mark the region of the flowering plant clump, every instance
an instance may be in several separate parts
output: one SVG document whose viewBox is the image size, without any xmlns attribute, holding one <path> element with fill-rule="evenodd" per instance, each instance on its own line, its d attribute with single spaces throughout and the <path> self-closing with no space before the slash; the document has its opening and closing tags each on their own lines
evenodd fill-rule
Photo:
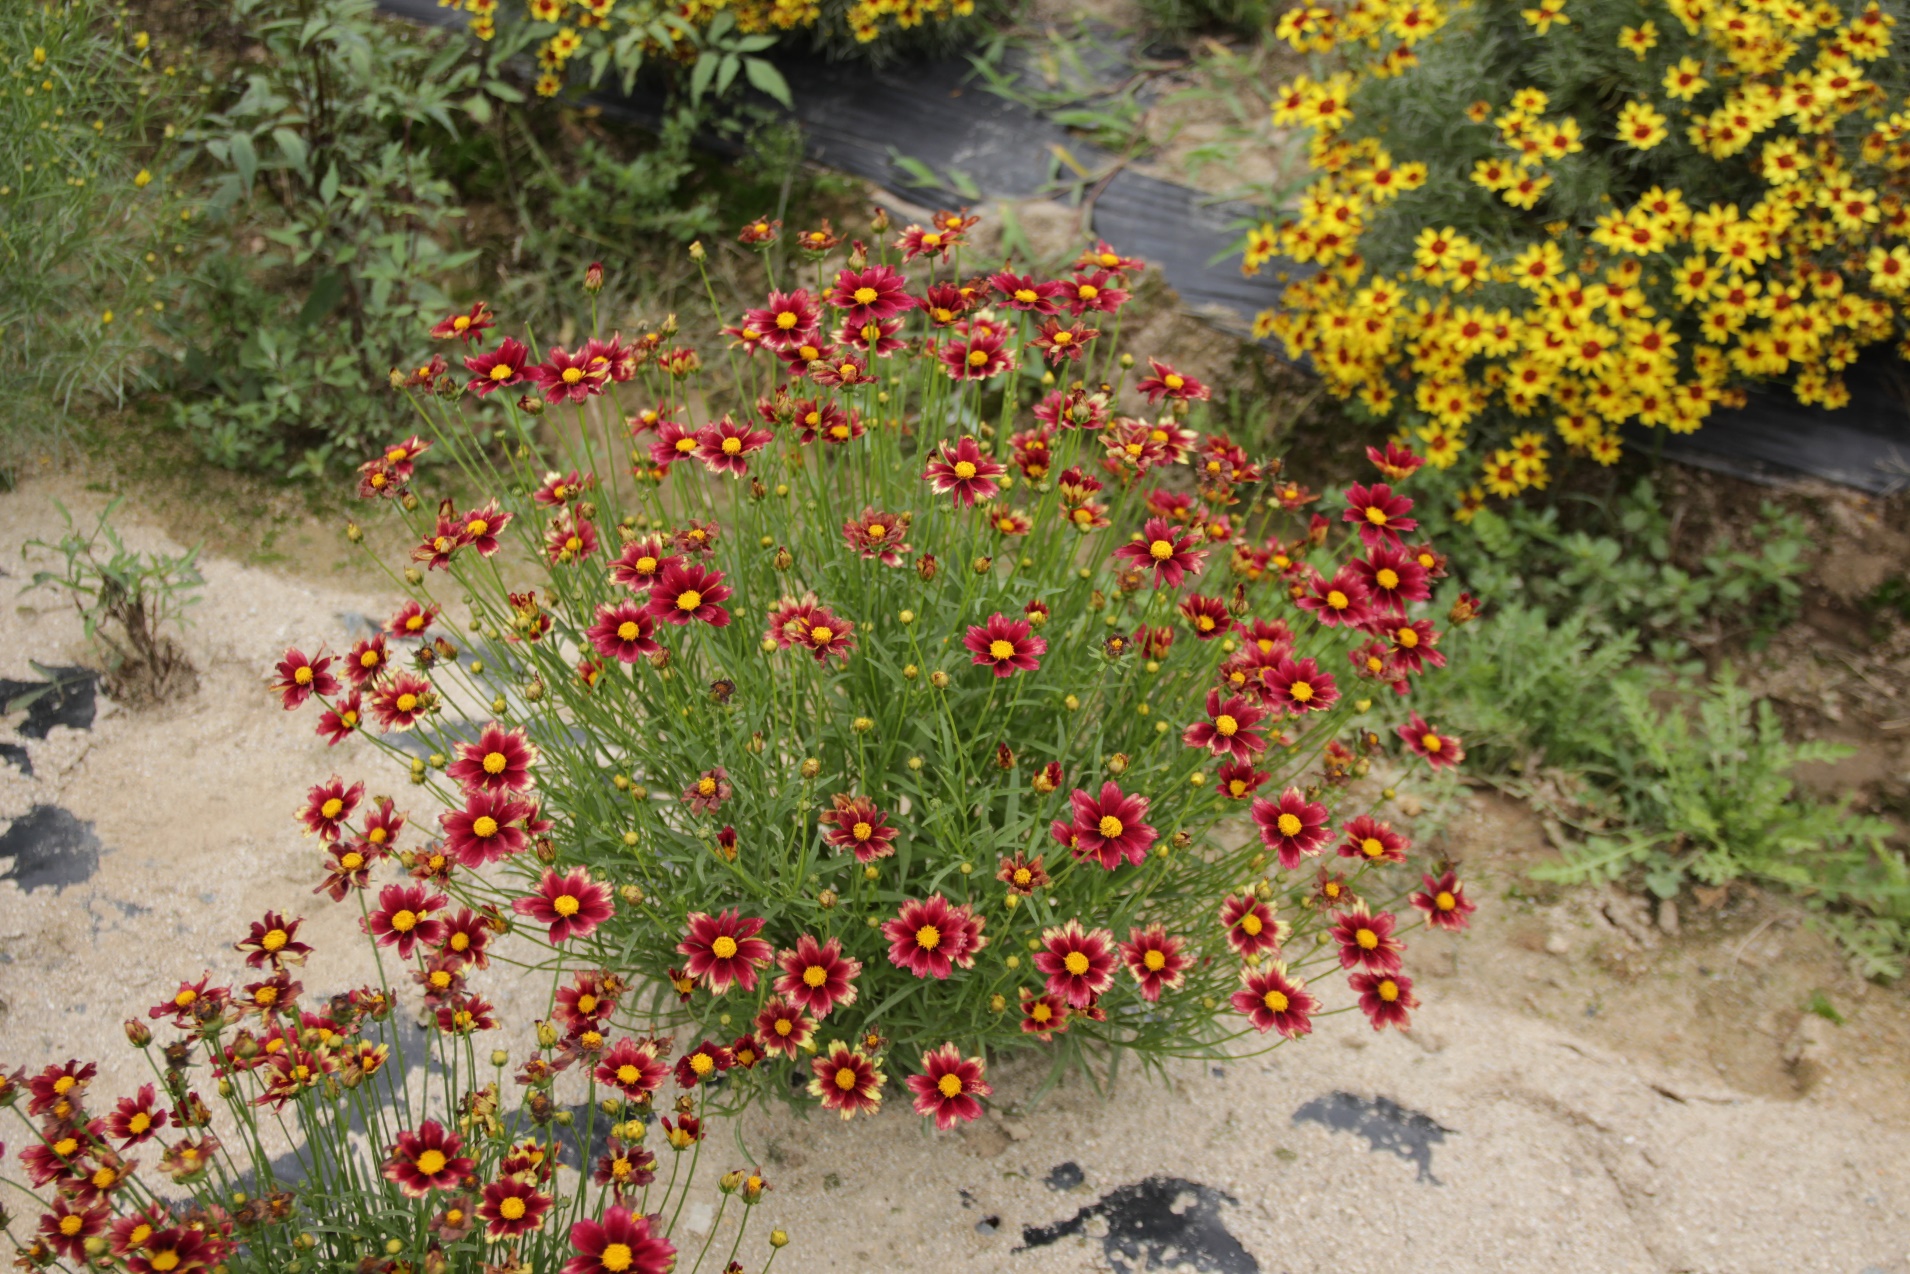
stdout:
<svg viewBox="0 0 1910 1274">
<path fill-rule="evenodd" d="M 1432 0 L 1356 0 L 1289 10 L 1278 33 L 1319 61 L 1313 72 L 1275 90 L 1274 121 L 1308 128 L 1314 180 L 1294 213 L 1249 233 L 1244 267 L 1254 273 L 1279 252 L 1321 268 L 1287 287 L 1284 310 L 1262 314 L 1258 329 L 1310 357 L 1332 391 L 1374 417 L 1404 418 L 1434 466 L 1453 466 L 1478 423 L 1493 439 L 1461 510 L 1547 482 L 1547 425 L 1564 446 L 1610 465 L 1620 457 L 1619 425 L 1694 431 L 1718 405 L 1740 405 L 1747 382 L 1787 378 L 1800 402 L 1837 408 L 1849 399 L 1842 373 L 1866 346 L 1902 337 L 1910 275 L 1910 208 L 1905 201 L 1910 142 L 1905 76 L 1890 53 L 1898 5 L 1705 0 L 1586 5 L 1564 0 L 1491 0 L 1450 8 Z"/>
<path fill-rule="evenodd" d="M 558 970 L 560 988 L 514 1078 L 505 1047 L 479 1051 L 478 1036 L 501 1028 L 477 983 L 501 953 L 497 917 L 458 907 L 427 878 L 385 885 L 365 907 L 367 932 L 401 961 L 416 992 L 380 980 L 321 999 L 307 995 L 299 974 L 313 947 L 300 938 L 303 919 L 268 910 L 236 945 L 246 969 L 232 981 L 183 980 L 124 1028 L 157 1080 L 109 1103 L 89 1094 L 99 1068 L 78 1060 L 0 1075 L 0 1102 L 28 1130 L 17 1156 L 35 1212 L 1 1216 L 21 1270 L 123 1270 L 131 1274 L 295 1274 L 349 1270 L 370 1274 L 692 1274 L 710 1254 L 734 1196 L 740 1209 L 723 1274 L 741 1274 L 735 1259 L 767 1183 L 754 1169 L 727 1172 L 718 1183 L 722 1205 L 701 1244 L 680 1254 L 671 1233 L 694 1180 L 705 1134 L 702 1093 L 684 1092 L 660 1123 L 667 1046 L 654 1039 L 610 1036 L 608 1022 L 627 984 L 597 969 Z M 324 841 L 332 869 L 320 888 L 338 898 L 366 885 L 370 865 L 388 856 L 406 821 L 388 800 L 329 784 L 302 815 Z M 559 1105 L 554 1082 L 569 1068 L 587 1077 L 588 1104 Z M 778 1228 L 769 1233 L 765 1271 L 789 1237 Z M 423 1035 L 400 1024 L 418 994 Z"/>
<path fill-rule="evenodd" d="M 730 411 L 673 324 L 536 351 L 479 303 L 435 329 L 450 347 L 413 373 L 393 373 L 430 427 L 365 462 L 359 487 L 416 535 L 404 599 L 382 631 L 342 653 L 288 651 L 276 674 L 286 707 L 316 709 L 320 733 L 409 749 L 411 774 L 444 808 L 413 818 L 436 838 L 398 860 L 416 884 L 629 983 L 615 1007 L 643 1032 L 700 1041 L 675 1067 L 682 1088 L 809 1095 L 845 1117 L 876 1109 L 903 1072 L 916 1110 L 943 1124 L 975 1115 L 991 1055 L 1037 1049 L 1065 1067 L 1097 1052 L 1210 1056 L 1257 1032 L 1304 1036 L 1316 1011 L 1363 1006 L 1375 1026 L 1404 1025 L 1414 994 L 1398 958 L 1408 840 L 1346 795 L 1377 755 L 1440 769 L 1462 759 L 1460 742 L 1402 708 L 1413 680 L 1445 661 L 1425 608 L 1443 565 L 1398 488 L 1421 463 L 1403 447 L 1370 452 L 1380 472 L 1330 504 L 1202 422 L 1207 385 L 1157 359 L 1135 381 L 1112 343 L 1139 263 L 1097 244 L 1062 278 L 966 270 L 962 242 L 975 218 L 944 213 L 873 253 L 858 242 L 832 263 L 824 251 L 727 324 Z M 438 446 L 477 489 L 466 499 L 428 499 L 413 488 L 419 453 Z M 358 790 L 339 778 L 311 789 L 303 815 L 321 839 Z M 380 940 L 423 969 L 443 956 L 440 936 L 377 929 Z M 1464 923 L 1464 891 L 1427 875 L 1428 922 Z M 370 889 L 367 857 L 327 878 L 337 895 Z M 1352 991 L 1324 983 L 1343 966 Z"/>
</svg>

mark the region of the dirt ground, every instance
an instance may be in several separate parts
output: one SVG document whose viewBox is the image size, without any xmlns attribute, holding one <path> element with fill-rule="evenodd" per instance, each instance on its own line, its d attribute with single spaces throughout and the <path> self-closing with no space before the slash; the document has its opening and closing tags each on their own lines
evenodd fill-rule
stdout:
<svg viewBox="0 0 1910 1274">
<path fill-rule="evenodd" d="M 1537 1270 L 1910 1273 L 1910 1002 L 1902 990 L 1858 981 L 1794 903 L 1738 889 L 1658 915 L 1621 892 L 1537 889 L 1522 870 L 1548 853 L 1538 821 L 1512 800 L 1476 793 L 1445 829 L 1443 850 L 1465 865 L 1481 907 L 1472 935 L 1420 938 L 1408 959 L 1426 1001 L 1411 1035 L 1376 1035 L 1354 1016 L 1332 1017 L 1310 1041 L 1218 1066 L 1175 1066 L 1165 1081 L 1123 1072 L 1106 1099 L 1079 1082 L 1032 1103 L 1037 1074 L 1001 1071 L 990 1116 L 960 1132 L 933 1134 L 899 1102 L 866 1124 L 759 1111 L 712 1135 L 705 1157 L 758 1160 L 774 1187 L 760 1214 L 793 1234 L 778 1271 L 1193 1269 L 1202 1271 Z M 366 976 L 355 910 L 311 895 L 316 853 L 290 815 L 301 787 L 336 771 L 401 781 L 378 759 L 326 747 L 262 688 L 271 662 L 288 642 L 346 644 L 354 624 L 389 607 L 336 532 L 299 506 L 239 506 L 128 505 L 117 520 L 135 548 L 177 546 L 167 532 L 215 542 L 187 646 L 202 675 L 198 695 L 168 709 L 134 714 L 101 699 L 93 725 L 23 738 L 20 714 L 0 723 L 0 739 L 21 749 L 32 773 L 0 751 L 0 827 L 53 807 L 72 816 L 59 862 L 0 864 L 0 1060 L 8 1069 L 84 1056 L 104 1062 L 96 1093 L 128 1092 L 146 1073 L 119 1028 L 180 978 L 236 966 L 229 944 L 268 906 L 302 913 L 319 951 L 302 978 L 320 996 Z M 36 680 L 31 664 L 78 665 L 88 654 L 72 610 L 50 593 L 27 592 L 0 609 L 0 678 Z M 23 583 L 22 543 L 60 532 L 53 500 L 96 511 L 108 496 L 58 476 L 31 478 L 0 502 L 0 590 Z M 714 1175 L 685 1215 L 706 1229 Z M 495 982 L 485 987 L 510 1019 L 517 990 Z M 767 1255 L 759 1234 L 743 1247 L 752 1269 Z"/>
</svg>

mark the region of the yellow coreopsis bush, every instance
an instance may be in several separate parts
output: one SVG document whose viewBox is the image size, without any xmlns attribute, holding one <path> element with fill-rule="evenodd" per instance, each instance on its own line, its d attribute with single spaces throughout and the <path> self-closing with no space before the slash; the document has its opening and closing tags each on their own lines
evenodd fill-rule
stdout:
<svg viewBox="0 0 1910 1274">
<path fill-rule="evenodd" d="M 1357 0 L 1345 8 L 1301 7 L 1284 15 L 1278 33 L 1318 64 L 1273 95 L 1274 122 L 1308 129 L 1312 179 L 1298 203 L 1248 235 L 1243 268 L 1254 274 L 1280 253 L 1319 269 L 1288 285 L 1281 310 L 1262 313 L 1257 328 L 1313 362 L 1333 392 L 1375 418 L 1403 419 L 1434 466 L 1456 465 L 1480 432 L 1480 485 L 1500 496 L 1545 483 L 1546 424 L 1564 446 L 1613 464 L 1624 422 L 1690 433 L 1755 380 L 1786 379 L 1801 402 L 1838 408 L 1849 398 L 1842 374 L 1865 346 L 1902 337 L 1910 264 L 1910 210 L 1904 203 L 1910 136 L 1904 77 L 1889 56 L 1900 5 L 1758 0 L 1630 0 L 1592 5 L 1581 0 L 1484 0 L 1447 10 L 1436 4 Z"/>
</svg>

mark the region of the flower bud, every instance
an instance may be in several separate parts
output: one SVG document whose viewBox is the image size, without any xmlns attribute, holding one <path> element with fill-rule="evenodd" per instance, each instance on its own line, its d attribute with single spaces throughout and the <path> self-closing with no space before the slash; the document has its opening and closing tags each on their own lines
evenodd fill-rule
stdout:
<svg viewBox="0 0 1910 1274">
<path fill-rule="evenodd" d="M 995 763 L 1000 770 L 1007 771 L 1012 770 L 1016 763 L 1016 756 L 1005 742 L 997 744 Z M 964 869 L 968 866 L 964 863 Z"/>
<path fill-rule="evenodd" d="M 932 554 L 924 553 L 916 562 L 917 573 L 924 582 L 932 581 L 936 576 L 938 569 L 937 561 Z"/>
<path fill-rule="evenodd" d="M 507 1051 L 503 1049 L 494 1049 L 489 1057 L 494 1067 L 502 1068 L 508 1064 L 509 1056 Z"/>
<path fill-rule="evenodd" d="M 984 555 L 975 558 L 972 564 L 973 571 L 977 575 L 985 575 L 992 566 L 992 558 Z"/>
<path fill-rule="evenodd" d="M 832 910 L 838 903 L 838 894 L 832 889 L 824 889 L 818 894 L 817 901 L 819 906 L 825 910 Z"/>
<path fill-rule="evenodd" d="M 779 1227 L 770 1231 L 769 1240 L 772 1248 L 780 1248 L 786 1246 L 790 1240 L 788 1233 Z"/>
<path fill-rule="evenodd" d="M 601 291 L 604 283 L 604 270 L 601 262 L 592 261 L 586 270 L 583 281 L 583 287 L 586 293 L 593 295 Z"/>
<path fill-rule="evenodd" d="M 718 1187 L 721 1193 L 727 1195 L 735 1193 L 742 1185 L 745 1175 L 741 1170 L 734 1170 L 724 1174 L 719 1178 Z"/>
<path fill-rule="evenodd" d="M 361 543 L 364 537 L 363 529 L 356 522 L 348 522 L 345 528 L 346 539 L 353 543 Z"/>
<path fill-rule="evenodd" d="M 1119 363 L 1123 369 L 1128 369 L 1133 367 L 1135 361 L 1132 353 L 1124 353 L 1120 356 Z"/>
<path fill-rule="evenodd" d="M 872 232 L 879 235 L 884 233 L 890 228 L 891 222 L 888 210 L 878 205 L 872 211 L 870 223 Z"/>
<path fill-rule="evenodd" d="M 779 546 L 772 563 L 775 569 L 780 572 L 785 572 L 793 568 L 794 558 L 790 550 L 785 546 Z"/>
<path fill-rule="evenodd" d="M 990 997 L 989 1006 L 992 1012 L 999 1013 L 1003 1012 L 1006 1007 L 1006 1000 L 1004 996 L 1000 994 L 995 994 Z"/>
<path fill-rule="evenodd" d="M 133 1019 L 127 1019 L 124 1024 L 125 1033 L 129 1041 L 134 1047 L 142 1049 L 147 1048 L 151 1043 L 153 1038 L 151 1030 L 145 1024 Z"/>
<path fill-rule="evenodd" d="M 645 900 L 645 894 L 640 887 L 632 883 L 621 886 L 618 893 L 622 901 L 629 905 L 639 905 Z"/>
<path fill-rule="evenodd" d="M 950 679 L 948 674 L 941 670 L 936 670 L 930 674 L 931 685 L 937 689 L 944 689 L 949 685 Z"/>
<path fill-rule="evenodd" d="M 924 763 L 923 758 L 918 755 L 910 757 L 907 762 L 907 767 L 913 772 L 918 772 L 922 770 Z"/>
<path fill-rule="evenodd" d="M 861 240 L 854 240 L 847 260 L 848 268 L 852 270 L 859 271 L 866 268 L 868 259 L 868 248 Z"/>
<path fill-rule="evenodd" d="M 852 729 L 859 734 L 865 734 L 872 730 L 875 724 L 872 719 L 858 715 L 852 722 Z"/>
<path fill-rule="evenodd" d="M 548 1021 L 539 1021 L 536 1025 L 536 1035 L 541 1047 L 546 1048 L 554 1048 L 558 1041 L 559 1034 L 553 1025 Z"/>
<path fill-rule="evenodd" d="M 919 673 L 919 668 L 913 664 L 907 664 L 902 670 L 902 675 L 905 680 L 912 681 L 918 677 Z"/>
<path fill-rule="evenodd" d="M 700 262 L 704 260 L 706 253 L 700 240 L 693 242 L 689 247 L 688 251 L 689 255 L 693 261 Z"/>
<path fill-rule="evenodd" d="M 389 369 L 388 380 L 390 388 L 394 390 L 403 390 L 407 379 L 405 373 L 396 367 Z"/>
<path fill-rule="evenodd" d="M 755 1172 L 751 1172 L 744 1180 L 742 1184 L 742 1192 L 745 1202 L 752 1204 L 759 1201 L 764 1191 L 770 1188 L 767 1182 Z"/>
<path fill-rule="evenodd" d="M 526 394 L 518 398 L 517 407 L 526 414 L 535 417 L 541 415 L 545 408 L 546 402 L 541 396 Z"/>
<path fill-rule="evenodd" d="M 422 571 L 415 567 L 406 567 L 404 573 L 404 577 L 407 583 L 415 587 L 421 585 L 423 581 Z"/>
<path fill-rule="evenodd" d="M 1106 761 L 1107 768 L 1110 773 L 1116 775 L 1123 774 L 1129 766 L 1130 760 L 1127 754 L 1117 752 Z"/>
<path fill-rule="evenodd" d="M 808 780 L 812 780 L 819 776 L 821 768 L 821 763 L 819 759 L 811 757 L 806 759 L 801 763 L 800 770 L 801 777 Z"/>
<path fill-rule="evenodd" d="M 897 614 L 898 622 L 905 626 L 912 624 L 916 618 L 915 614 L 912 610 L 904 609 Z"/>
</svg>

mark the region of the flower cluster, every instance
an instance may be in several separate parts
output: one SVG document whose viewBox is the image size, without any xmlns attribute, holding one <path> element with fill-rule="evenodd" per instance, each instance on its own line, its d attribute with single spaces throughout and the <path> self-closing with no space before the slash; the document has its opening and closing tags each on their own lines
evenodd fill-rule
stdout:
<svg viewBox="0 0 1910 1274">
<path fill-rule="evenodd" d="M 1402 418 L 1434 466 L 1457 462 L 1475 424 L 1491 434 L 1461 518 L 1485 499 L 1547 484 L 1548 437 L 1605 465 L 1621 456 L 1620 425 L 1695 431 L 1716 407 L 1742 404 L 1747 382 L 1786 378 L 1800 402 L 1837 408 L 1849 400 L 1843 374 L 1866 346 L 1899 338 L 1910 281 L 1909 109 L 1891 48 L 1896 17 L 1875 2 L 1817 6 L 1682 0 L 1636 8 L 1586 8 L 1560 0 L 1504 0 L 1452 9 L 1430 0 L 1356 0 L 1344 7 L 1300 6 L 1284 16 L 1279 33 L 1304 52 L 1345 51 L 1336 73 L 1301 77 L 1275 90 L 1274 122 L 1308 128 L 1314 179 L 1294 216 L 1250 233 L 1244 265 L 1251 274 L 1280 253 L 1319 268 L 1288 286 L 1283 311 L 1262 314 L 1258 329 L 1310 358 L 1332 391 L 1375 417 Z"/>
<path fill-rule="evenodd" d="M 405 993 L 380 981 L 314 1000 L 296 976 L 313 948 L 300 937 L 303 919 L 268 910 L 236 945 L 253 980 L 182 982 L 124 1026 L 130 1044 L 154 1057 L 157 1080 L 109 1104 L 88 1105 L 98 1066 L 77 1061 L 0 1074 L 0 1107 L 14 1110 L 30 1134 L 16 1157 L 40 1210 L 27 1231 L 14 1231 L 18 1268 L 124 1269 L 131 1274 L 297 1274 L 298 1270 L 435 1271 L 443 1273 L 541 1269 L 571 1274 L 668 1274 L 678 1256 L 665 1221 L 678 1172 L 657 1188 L 657 1151 L 645 1147 L 665 1079 L 668 1040 L 610 1035 L 608 1021 L 631 988 L 604 970 L 581 969 L 562 981 L 509 1090 L 502 1086 L 511 1054 L 498 1046 L 480 1071 L 471 1037 L 501 1028 L 467 979 L 490 966 L 489 945 L 507 929 L 501 916 L 453 909 L 424 883 L 385 886 L 365 928 L 407 966 L 430 1028 L 424 1056 L 408 1055 L 394 1016 Z M 332 811 L 317 831 L 342 871 L 390 857 L 405 820 L 381 800 L 364 810 L 330 784 L 314 797 Z M 658 1150 L 676 1158 L 703 1139 L 698 1094 L 684 1093 Z M 735 1246 L 768 1185 L 753 1170 L 722 1177 L 723 1209 L 741 1195 Z M 565 1125 L 582 1119 L 583 1144 L 602 1150 L 579 1166 L 577 1183 L 558 1180 Z M 268 1150 L 268 1129 L 300 1131 L 292 1148 L 304 1173 L 290 1184 Z M 558 1105 L 553 1086 L 566 1070 L 584 1077 L 592 1100 L 583 1113 Z M 508 743 L 474 758 L 479 773 L 501 777 Z M 428 875 L 430 858 L 409 856 L 414 875 Z M 771 1254 L 788 1240 L 780 1229 L 769 1235 Z"/>
<path fill-rule="evenodd" d="M 689 1040 L 673 1070 L 679 1090 L 725 1099 L 801 1091 L 845 1118 L 878 1110 L 898 1069 L 916 1110 L 945 1127 L 979 1112 L 991 1053 L 1042 1048 L 1066 1065 L 1097 1049 L 1215 1056 L 1258 1032 L 1302 1036 L 1338 970 L 1375 1027 L 1404 1026 L 1415 999 L 1397 956 L 1412 906 L 1432 924 L 1462 928 L 1470 906 L 1450 873 L 1407 874 L 1408 838 L 1370 808 L 1381 775 L 1457 764 L 1462 744 L 1403 706 L 1415 682 L 1445 662 L 1429 608 L 1444 566 L 1401 490 L 1422 462 L 1404 447 L 1372 452 L 1376 480 L 1351 484 L 1331 505 L 1202 420 L 1210 388 L 1190 372 L 1113 346 L 1141 263 L 1097 243 L 1061 272 L 963 268 L 972 215 L 946 212 L 800 279 L 771 279 L 762 305 L 724 322 L 731 389 L 702 386 L 704 360 L 665 328 L 542 351 L 500 332 L 481 303 L 437 326 L 467 375 L 414 400 L 433 428 L 368 460 L 362 490 L 417 537 L 405 597 L 379 638 L 340 657 L 288 650 L 273 685 L 288 708 L 321 707 L 320 733 L 389 751 L 443 807 L 392 885 L 369 880 L 391 845 L 350 828 L 364 789 L 336 777 L 308 793 L 299 815 L 327 852 L 324 891 L 365 896 L 367 933 L 423 977 L 453 1023 L 484 1020 L 461 979 L 494 930 L 592 964 L 547 1024 L 550 1045 L 635 1101 L 656 1087 L 669 1038 Z M 476 510 L 420 499 L 416 459 L 433 445 L 485 481 Z M 473 443 L 499 423 L 517 444 L 500 458 Z M 372 704 L 364 726 L 336 728 L 359 694 Z"/>
</svg>

